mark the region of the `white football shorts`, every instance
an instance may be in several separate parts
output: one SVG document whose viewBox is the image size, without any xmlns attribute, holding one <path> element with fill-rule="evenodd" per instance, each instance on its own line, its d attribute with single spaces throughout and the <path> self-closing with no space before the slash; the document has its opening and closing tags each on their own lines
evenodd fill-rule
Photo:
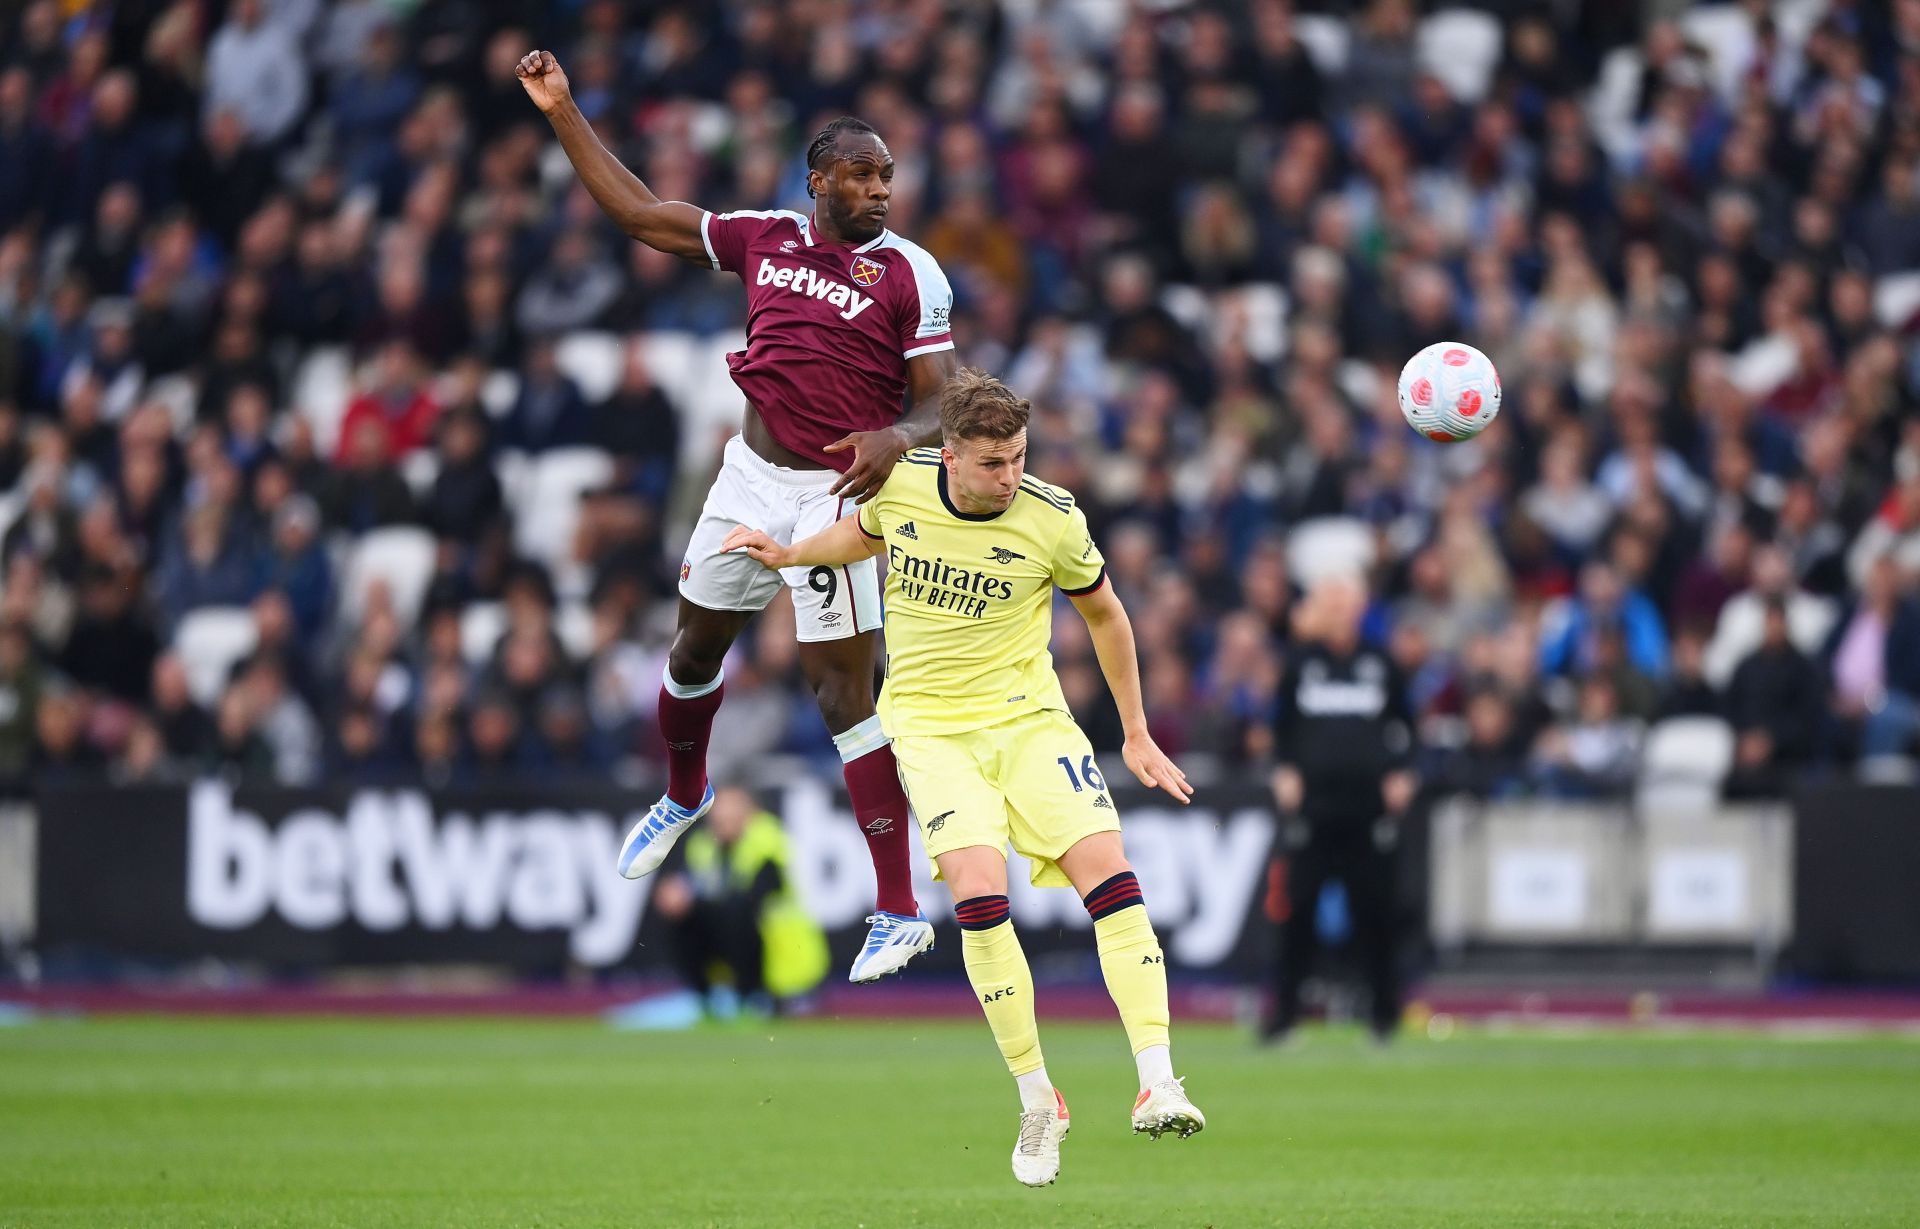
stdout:
<svg viewBox="0 0 1920 1229">
<path fill-rule="evenodd" d="M 737 434 L 725 445 L 722 468 L 708 494 L 688 545 L 680 574 L 679 593 L 698 606 L 716 610 L 759 611 L 767 606 L 784 583 L 792 592 L 799 642 L 831 641 L 880 629 L 881 605 L 877 560 L 870 558 L 838 567 L 795 567 L 772 572 L 742 553 L 720 553 L 725 538 L 737 524 L 760 529 L 784 545 L 820 533 L 858 505 L 827 492 L 840 475 L 833 470 L 798 470 L 777 466 L 761 457 Z"/>
</svg>

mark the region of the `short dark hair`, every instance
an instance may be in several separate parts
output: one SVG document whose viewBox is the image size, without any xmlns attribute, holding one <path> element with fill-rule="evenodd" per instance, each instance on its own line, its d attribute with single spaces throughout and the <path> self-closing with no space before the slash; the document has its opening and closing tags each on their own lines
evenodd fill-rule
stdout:
<svg viewBox="0 0 1920 1229">
<path fill-rule="evenodd" d="M 844 115 L 830 121 L 814 136 L 807 149 L 806 164 L 809 171 L 818 170 L 824 171 L 841 136 L 848 133 L 878 136 L 877 131 L 868 123 L 856 117 Z M 816 195 L 810 183 L 807 191 L 810 198 Z"/>
<path fill-rule="evenodd" d="M 943 436 L 949 440 L 960 439 L 1002 441 L 1014 438 L 1027 428 L 1032 408 L 1030 401 L 1019 397 L 1001 381 L 988 373 L 974 368 L 961 368 L 946 384 L 942 393 L 940 416 Z"/>
</svg>

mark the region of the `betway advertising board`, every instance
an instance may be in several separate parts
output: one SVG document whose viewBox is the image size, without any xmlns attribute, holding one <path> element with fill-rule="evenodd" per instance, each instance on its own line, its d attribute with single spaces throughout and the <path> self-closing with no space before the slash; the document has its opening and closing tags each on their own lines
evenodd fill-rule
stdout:
<svg viewBox="0 0 1920 1229">
<path fill-rule="evenodd" d="M 39 795 L 38 944 L 140 958 L 218 957 L 293 968 L 369 964 L 471 962 L 540 969 L 665 966 L 671 957 L 667 934 L 647 910 L 653 881 L 627 882 L 614 869 L 619 843 L 653 798 L 615 789 L 497 789 L 458 791 L 237 788 L 209 780 L 188 787 L 48 789 Z M 1204 791 L 1189 809 L 1158 805 L 1142 791 L 1117 790 L 1127 843 L 1171 963 L 1194 970 L 1251 970 L 1273 824 L 1258 792 Z M 872 876 L 865 845 L 839 792 L 804 776 L 759 795 L 784 821 L 792 843 L 792 880 L 840 953 L 855 949 L 872 905 Z M 1072 891 L 1029 887 L 1024 861 L 1014 858 L 1011 895 L 1024 942 L 1035 959 L 1092 960 L 1090 924 Z M 951 899 L 920 861 L 920 900 L 937 924 L 950 919 Z M 937 947 L 929 966 L 959 968 L 958 943 Z"/>
</svg>

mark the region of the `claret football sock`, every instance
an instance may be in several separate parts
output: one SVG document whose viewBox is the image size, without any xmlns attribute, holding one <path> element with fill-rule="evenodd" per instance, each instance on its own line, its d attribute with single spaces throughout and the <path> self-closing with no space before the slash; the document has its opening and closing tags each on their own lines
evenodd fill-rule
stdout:
<svg viewBox="0 0 1920 1229">
<path fill-rule="evenodd" d="M 876 716 L 833 738 L 843 762 L 843 772 L 856 820 L 867 843 L 876 879 L 876 909 L 912 918 L 919 912 L 912 885 L 909 806 L 892 748 Z"/>
<path fill-rule="evenodd" d="M 691 810 L 700 806 L 707 784 L 707 754 L 714 718 L 721 704 L 724 691 L 724 670 L 708 683 L 682 684 L 673 679 L 670 668 L 663 673 L 663 685 L 659 700 L 659 726 L 667 751 L 669 778 L 666 796 L 680 806 Z"/>
<path fill-rule="evenodd" d="M 1137 879 L 1130 870 L 1111 877 L 1088 893 L 1083 902 L 1092 918 L 1104 980 L 1119 1013 L 1139 1065 L 1143 1088 L 1154 1082 L 1147 1079 L 1150 1069 L 1159 1078 L 1172 1078 L 1167 1054 L 1170 1014 L 1163 953 L 1146 912 Z"/>
<path fill-rule="evenodd" d="M 1010 920 L 1008 897 L 1002 895 L 974 897 L 955 904 L 955 916 L 962 929 L 962 950 L 968 977 L 1003 1056 L 1016 1079 L 1045 1068 L 1038 1037 L 1030 969 Z"/>
</svg>

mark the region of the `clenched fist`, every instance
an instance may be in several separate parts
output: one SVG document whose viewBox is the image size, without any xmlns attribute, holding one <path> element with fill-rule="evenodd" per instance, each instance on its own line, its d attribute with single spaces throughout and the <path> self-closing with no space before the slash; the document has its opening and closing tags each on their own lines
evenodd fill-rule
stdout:
<svg viewBox="0 0 1920 1229">
<path fill-rule="evenodd" d="M 529 97 L 543 113 L 549 112 L 570 100 L 570 84 L 564 71 L 550 52 L 538 50 L 529 53 L 520 60 L 516 68 L 516 73 Z"/>
</svg>

